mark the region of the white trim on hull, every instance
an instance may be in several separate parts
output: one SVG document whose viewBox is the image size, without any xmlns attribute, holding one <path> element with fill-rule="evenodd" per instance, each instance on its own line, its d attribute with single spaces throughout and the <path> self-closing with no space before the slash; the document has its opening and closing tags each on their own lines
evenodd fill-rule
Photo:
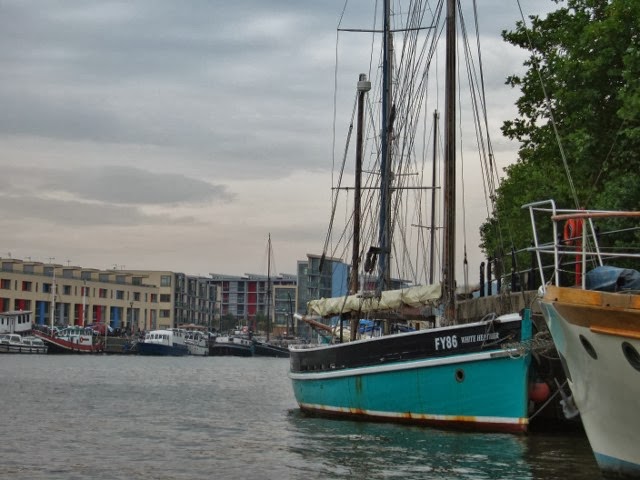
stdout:
<svg viewBox="0 0 640 480">
<path fill-rule="evenodd" d="M 425 423 L 455 423 L 459 424 L 468 423 L 500 425 L 526 426 L 529 423 L 527 418 L 476 416 L 445 415 L 423 414 L 410 413 L 410 420 L 414 422 L 422 421 Z M 299 405 L 301 409 L 315 412 L 332 412 L 336 414 L 347 415 L 352 415 L 356 414 L 364 418 L 398 420 L 408 420 L 407 413 L 403 413 L 384 411 L 362 410 L 357 411 L 348 408 L 334 407 L 323 405 L 300 403 Z"/>
<path fill-rule="evenodd" d="M 510 349 L 508 350 L 500 350 L 462 355 L 458 355 L 421 360 L 415 360 L 403 362 L 395 362 L 391 364 L 362 367 L 357 368 L 324 372 L 317 372 L 299 373 L 289 372 L 289 377 L 294 380 L 314 380 L 356 376 L 421 368 L 456 364 L 513 356 L 519 356 L 521 352 L 516 349 Z"/>
</svg>

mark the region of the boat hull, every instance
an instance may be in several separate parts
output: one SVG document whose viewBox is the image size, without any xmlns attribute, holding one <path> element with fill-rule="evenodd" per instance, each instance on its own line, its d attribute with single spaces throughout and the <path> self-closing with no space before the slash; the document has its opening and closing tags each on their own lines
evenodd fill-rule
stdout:
<svg viewBox="0 0 640 480">
<path fill-rule="evenodd" d="M 48 347 L 45 345 L 40 346 L 26 345 L 0 344 L 0 353 L 19 354 L 46 354 L 48 351 Z"/>
<path fill-rule="evenodd" d="M 254 341 L 254 356 L 263 356 L 281 358 L 289 358 L 290 356 L 288 347 L 284 347 L 264 342 Z"/>
<path fill-rule="evenodd" d="M 547 287 L 545 295 L 540 301 L 542 310 L 561 358 L 576 405 L 579 409 L 584 427 L 598 464 L 603 472 L 640 479 L 640 451 L 637 440 L 640 429 L 640 418 L 637 413 L 638 399 L 640 395 L 640 304 L 640 296 L 555 287 Z"/>
<path fill-rule="evenodd" d="M 164 345 L 162 344 L 141 342 L 137 344 L 137 352 L 139 355 L 158 356 L 185 356 L 189 354 L 189 350 L 186 344 L 170 345 Z"/>
<path fill-rule="evenodd" d="M 527 330 L 526 338 L 530 337 L 531 323 L 527 317 L 525 329 L 521 320 L 505 322 L 482 323 L 428 330 L 311 349 L 291 347 L 291 377 L 295 397 L 301 410 L 312 413 L 358 419 L 389 421 L 488 431 L 523 432 L 528 430 L 528 394 L 530 354 L 520 354 L 505 345 L 506 341 L 519 342 L 522 331 Z"/>
</svg>

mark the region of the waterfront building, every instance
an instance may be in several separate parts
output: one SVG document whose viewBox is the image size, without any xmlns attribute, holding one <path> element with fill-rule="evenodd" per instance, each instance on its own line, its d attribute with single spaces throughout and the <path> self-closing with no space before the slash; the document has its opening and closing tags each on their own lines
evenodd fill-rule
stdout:
<svg viewBox="0 0 640 480">
<path fill-rule="evenodd" d="M 118 270 L 101 270 L 81 267 L 8 258 L 0 258 L 0 311 L 16 310 L 33 311 L 34 323 L 44 325 L 86 325 L 94 323 L 107 323 L 113 328 L 142 328 L 156 309 L 155 302 L 156 287 L 146 282 L 144 276 Z"/>
<path fill-rule="evenodd" d="M 268 315 L 267 306 L 276 299 L 275 293 L 281 287 L 287 286 L 295 289 L 297 281 L 296 275 L 280 274 L 269 277 L 269 276 L 254 274 L 247 274 L 240 276 L 235 276 L 211 273 L 210 284 L 217 286 L 216 328 L 224 330 L 238 326 L 246 326 L 252 330 L 257 331 L 257 321 L 262 318 L 266 320 Z M 283 309 L 283 301 L 279 293 L 277 298 L 278 304 L 274 309 Z M 281 316 L 274 319 L 272 316 L 272 321 L 281 320 Z M 270 284 L 271 292 L 267 294 Z"/>
<path fill-rule="evenodd" d="M 0 311 L 33 311 L 33 323 L 44 325 L 87 325 L 95 323 L 106 323 L 113 328 L 134 332 L 152 329 L 174 327 L 182 323 L 191 323 L 208 326 L 212 323 L 216 296 L 214 287 L 206 277 L 196 277 L 168 271 L 98 269 L 9 258 L 0 258 Z"/>
<path fill-rule="evenodd" d="M 122 270 L 137 278 L 143 278 L 145 282 L 154 286 L 156 290 L 153 294 L 153 303 L 156 308 L 150 311 L 148 321 L 146 325 L 146 329 L 157 329 L 172 328 L 187 324 L 191 324 L 211 328 L 213 320 L 216 292 L 216 287 L 210 284 L 207 277 L 195 276 L 164 270 Z"/>
</svg>

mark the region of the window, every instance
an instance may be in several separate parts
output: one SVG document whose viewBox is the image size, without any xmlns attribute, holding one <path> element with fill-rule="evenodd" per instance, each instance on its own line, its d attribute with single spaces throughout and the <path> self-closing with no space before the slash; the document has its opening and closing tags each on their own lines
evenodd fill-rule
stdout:
<svg viewBox="0 0 640 480">
<path fill-rule="evenodd" d="M 62 274 L 63 278 L 73 278 L 73 270 L 71 269 L 63 269 L 63 270 Z"/>
<path fill-rule="evenodd" d="M 158 315 L 162 318 L 169 318 L 170 316 L 170 310 L 166 309 L 160 310 L 160 315 Z"/>
<path fill-rule="evenodd" d="M 107 298 L 107 289 L 101 288 L 99 290 L 99 298 Z"/>
<path fill-rule="evenodd" d="M 87 271 L 82 271 L 81 274 L 81 279 L 86 280 L 90 280 L 91 278 L 91 272 Z"/>
<path fill-rule="evenodd" d="M 3 289 L 11 289 L 11 283 L 9 279 L 1 279 L 0 282 L 0 288 Z"/>
<path fill-rule="evenodd" d="M 109 282 L 109 274 L 105 274 L 101 273 L 99 276 L 99 280 L 102 282 Z"/>
<path fill-rule="evenodd" d="M 116 278 L 116 283 L 121 284 L 125 284 L 126 282 L 126 276 L 124 275 L 117 275 Z"/>
<path fill-rule="evenodd" d="M 140 301 L 140 292 L 134 292 L 133 295 L 133 300 L 136 301 Z"/>
<path fill-rule="evenodd" d="M 43 283 L 42 286 L 42 292 L 45 293 L 51 293 L 52 291 L 52 284 L 50 283 Z"/>
<path fill-rule="evenodd" d="M 116 290 L 116 299 L 119 300 L 124 300 L 124 291 L 122 290 Z"/>
<path fill-rule="evenodd" d="M 161 278 L 161 286 L 164 287 L 171 286 L 171 276 L 169 275 L 162 275 Z"/>
<path fill-rule="evenodd" d="M 64 285 L 63 288 L 63 294 L 66 295 L 71 295 L 71 286 L 69 285 Z"/>
<path fill-rule="evenodd" d="M 152 293 L 151 296 L 151 303 L 157 303 L 158 301 L 158 295 L 154 293 Z"/>
<path fill-rule="evenodd" d="M 9 262 L 2 262 L 2 270 L 10 272 L 13 271 L 13 263 Z"/>
<path fill-rule="evenodd" d="M 135 285 L 142 285 L 142 277 L 133 277 L 132 280 L 132 284 Z"/>
<path fill-rule="evenodd" d="M 25 264 L 24 266 L 23 264 L 23 272 L 26 273 L 33 274 L 34 272 L 34 267 L 33 265 L 29 265 Z"/>
<path fill-rule="evenodd" d="M 169 294 L 160 294 L 160 302 L 166 303 L 171 302 L 171 295 Z"/>
</svg>

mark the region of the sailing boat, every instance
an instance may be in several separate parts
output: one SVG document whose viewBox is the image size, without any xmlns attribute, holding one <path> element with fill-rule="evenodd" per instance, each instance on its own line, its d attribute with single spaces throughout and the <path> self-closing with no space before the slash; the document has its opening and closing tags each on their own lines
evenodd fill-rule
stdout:
<svg viewBox="0 0 640 480">
<path fill-rule="evenodd" d="M 266 309 L 267 321 L 267 330 L 266 341 L 261 341 L 254 337 L 253 340 L 255 356 L 262 356 L 288 358 L 289 356 L 289 351 L 287 347 L 276 344 L 270 341 L 271 329 L 271 322 L 273 310 L 271 272 L 272 249 L 271 236 L 269 233 L 268 238 L 267 253 L 268 257 L 267 280 L 267 305 Z"/>
<path fill-rule="evenodd" d="M 455 147 L 456 63 L 455 52 L 456 18 L 456 0 L 447 0 L 446 17 L 447 44 L 444 179 L 443 277 L 441 285 L 421 285 L 391 289 L 390 264 L 392 245 L 391 193 L 395 190 L 391 166 L 392 142 L 400 136 L 394 124 L 397 111 L 391 90 L 400 80 L 391 78 L 393 51 L 389 0 L 385 0 L 381 83 L 382 101 L 380 155 L 380 208 L 378 245 L 370 250 L 363 269 L 369 273 L 377 263 L 378 277 L 375 293 L 370 295 L 352 290 L 350 295 L 309 302 L 308 312 L 317 316 L 351 316 L 350 341 L 319 346 L 290 346 L 290 377 L 297 402 L 301 410 L 309 413 L 358 419 L 378 420 L 490 431 L 525 432 L 529 425 L 529 390 L 535 377 L 531 371 L 531 354 L 520 347 L 532 338 L 532 323 L 529 310 L 471 323 L 457 324 L 454 269 L 456 192 Z M 410 313 L 423 318 L 438 318 L 441 326 L 356 340 L 355 331 L 362 316 L 407 320 Z M 401 30 L 407 38 L 420 27 L 411 25 Z M 424 17 L 424 12 L 409 12 L 405 16 L 413 20 Z M 390 330 L 388 320 L 384 325 L 387 334 Z M 403 46 L 400 50 L 404 53 L 411 49 Z"/>
</svg>

